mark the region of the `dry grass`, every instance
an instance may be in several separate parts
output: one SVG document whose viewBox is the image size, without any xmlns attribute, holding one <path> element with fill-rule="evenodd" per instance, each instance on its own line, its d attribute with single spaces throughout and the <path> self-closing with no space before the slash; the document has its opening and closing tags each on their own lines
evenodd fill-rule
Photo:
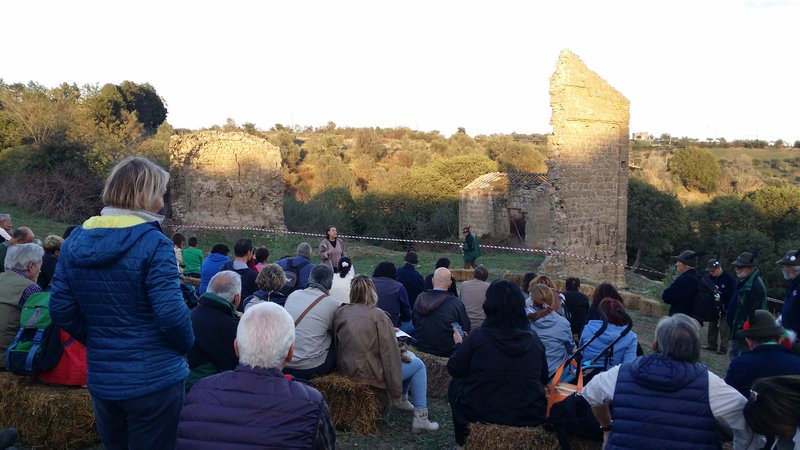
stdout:
<svg viewBox="0 0 800 450">
<path fill-rule="evenodd" d="M 18 428 L 20 435 L 20 441 L 34 448 L 67 450 L 87 446 L 99 441 L 99 436 L 96 431 L 90 396 L 86 389 L 51 386 L 26 377 L 21 377 L 8 372 L 0 372 L 0 390 L 4 393 L 0 397 L 0 426 Z"/>
<path fill-rule="evenodd" d="M 513 427 L 501 425 L 474 423 L 470 425 L 470 433 L 466 445 L 466 449 L 473 450 L 493 449 L 498 450 L 559 450 L 560 446 L 554 433 L 548 432 L 542 427 Z M 570 440 L 572 448 L 576 450 L 599 450 L 602 443 L 574 437 Z"/>
<path fill-rule="evenodd" d="M 447 398 L 447 392 L 451 378 L 447 370 L 447 365 L 449 358 L 429 354 L 412 347 L 410 349 L 418 358 L 422 360 L 425 365 L 427 374 L 427 393 L 428 397 L 437 398 Z"/>
<path fill-rule="evenodd" d="M 312 382 L 313 386 L 321 392 L 329 407 L 334 425 L 337 430 L 348 431 L 358 435 L 374 434 L 377 430 L 378 423 L 389 404 L 389 400 L 386 392 L 364 384 L 359 383 L 339 374 L 335 373 L 326 376 L 314 378 Z"/>
</svg>

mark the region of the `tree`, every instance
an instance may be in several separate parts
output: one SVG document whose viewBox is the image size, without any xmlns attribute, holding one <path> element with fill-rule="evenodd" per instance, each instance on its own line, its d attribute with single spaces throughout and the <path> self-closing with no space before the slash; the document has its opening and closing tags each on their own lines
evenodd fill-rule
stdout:
<svg viewBox="0 0 800 450">
<path fill-rule="evenodd" d="M 776 148 L 782 148 L 785 146 L 785 142 L 781 139 L 777 139 L 774 143 L 773 146 Z"/>
<path fill-rule="evenodd" d="M 96 94 L 87 100 L 86 105 L 91 116 L 98 123 L 103 123 L 111 129 L 115 130 L 122 126 L 126 119 L 126 114 L 136 113 L 137 119 L 142 125 L 146 134 L 154 134 L 158 128 L 166 119 L 167 111 L 162 100 L 151 85 L 147 83 L 141 85 L 125 80 L 121 85 L 106 84 Z"/>
<path fill-rule="evenodd" d="M 687 229 L 686 213 L 677 198 L 673 195 L 665 193 L 635 177 L 630 177 L 628 187 L 628 205 L 627 234 L 628 246 L 634 249 L 636 253 L 633 266 L 637 268 L 645 254 L 657 256 L 672 251 L 676 241 L 686 235 Z"/>
<path fill-rule="evenodd" d="M 669 162 L 669 168 L 676 180 L 682 184 L 687 190 L 697 189 L 703 192 L 713 192 L 716 188 L 720 175 L 720 167 L 712 153 L 707 150 L 694 147 L 688 147 L 677 150 Z"/>
<path fill-rule="evenodd" d="M 800 148 L 800 140 L 796 140 L 794 143 L 793 148 Z"/>
<path fill-rule="evenodd" d="M 793 186 L 785 187 L 766 187 L 757 191 L 752 192 L 745 197 L 746 201 L 751 204 L 764 215 L 771 219 L 774 219 L 785 215 L 793 210 L 800 210 L 800 188 Z"/>
</svg>

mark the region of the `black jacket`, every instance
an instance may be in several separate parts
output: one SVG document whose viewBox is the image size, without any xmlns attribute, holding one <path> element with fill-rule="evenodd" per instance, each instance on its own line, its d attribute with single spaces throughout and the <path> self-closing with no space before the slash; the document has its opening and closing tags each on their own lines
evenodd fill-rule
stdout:
<svg viewBox="0 0 800 450">
<path fill-rule="evenodd" d="M 422 351 L 440 356 L 449 357 L 452 352 L 454 344 L 452 323 L 458 323 L 466 333 L 470 331 L 470 321 L 463 303 L 455 296 L 446 291 L 427 290 L 419 295 L 415 304 L 412 319 L 415 329 L 413 335 L 417 342 L 417 348 Z"/>
<path fill-rule="evenodd" d="M 678 313 L 682 313 L 687 315 L 691 315 L 693 302 L 697 294 L 697 286 L 701 276 L 695 268 L 689 268 L 678 276 L 673 282 L 662 294 L 662 300 L 670 306 L 668 314 L 671 316 Z"/>
<path fill-rule="evenodd" d="M 580 335 L 584 327 L 588 321 L 589 308 L 590 304 L 588 297 L 580 291 L 567 290 L 561 293 L 565 296 L 565 303 L 570 315 L 570 320 L 571 330 L 573 334 Z"/>
<path fill-rule="evenodd" d="M 451 407 L 458 410 L 472 422 L 482 422 L 515 426 L 535 426 L 545 422 L 546 402 L 544 388 L 548 380 L 548 367 L 544 346 L 536 334 L 529 329 L 501 329 L 485 325 L 470 333 L 456 349 L 448 362 L 448 371 L 453 378 L 451 386 Z"/>
<path fill-rule="evenodd" d="M 223 299 L 206 291 L 198 300 L 198 304 L 190 313 L 193 330 L 195 334 L 195 342 L 188 356 L 190 372 L 195 371 L 202 366 L 211 364 L 215 370 L 208 371 L 202 369 L 194 376 L 198 378 L 205 374 L 235 369 L 238 363 L 238 358 L 233 347 L 239 320 L 232 305 Z"/>
</svg>

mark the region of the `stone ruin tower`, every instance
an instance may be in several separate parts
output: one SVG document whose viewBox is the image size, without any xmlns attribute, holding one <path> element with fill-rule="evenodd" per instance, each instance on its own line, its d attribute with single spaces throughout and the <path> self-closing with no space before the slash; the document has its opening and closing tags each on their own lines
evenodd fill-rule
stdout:
<svg viewBox="0 0 800 450">
<path fill-rule="evenodd" d="M 553 187 L 549 247 L 584 257 L 607 261 L 603 263 L 556 255 L 549 255 L 540 268 L 542 272 L 562 276 L 575 276 L 596 281 L 607 281 L 620 285 L 626 285 L 623 266 L 626 262 L 628 161 L 629 153 L 629 101 L 589 68 L 572 52 L 565 50 L 560 55 L 555 72 L 551 78 L 551 98 L 553 135 L 548 140 L 550 157 L 547 162 L 549 183 Z"/>
<path fill-rule="evenodd" d="M 241 132 L 204 131 L 195 133 L 172 136 L 169 144 L 171 163 L 170 193 L 169 206 L 171 218 L 179 225 L 241 227 L 254 227 L 284 230 L 283 201 L 284 186 L 281 170 L 281 156 L 279 148 L 264 139 Z"/>
</svg>

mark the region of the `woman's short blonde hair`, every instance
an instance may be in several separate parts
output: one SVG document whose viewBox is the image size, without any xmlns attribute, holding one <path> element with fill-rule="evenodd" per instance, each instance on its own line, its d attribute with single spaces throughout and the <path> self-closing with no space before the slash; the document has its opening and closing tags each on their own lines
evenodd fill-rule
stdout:
<svg viewBox="0 0 800 450">
<path fill-rule="evenodd" d="M 43 242 L 43 246 L 44 250 L 48 252 L 53 253 L 58 250 L 59 250 L 64 240 L 62 237 L 55 235 L 48 235 Z"/>
<path fill-rule="evenodd" d="M 286 282 L 286 278 L 285 273 L 281 267 L 276 264 L 272 263 L 263 266 L 256 279 L 256 284 L 258 288 L 264 291 L 277 291 L 281 289 Z"/>
<path fill-rule="evenodd" d="M 530 293 L 531 302 L 537 307 L 548 306 L 552 306 L 553 302 L 553 293 L 551 289 L 547 286 L 543 284 L 536 284 L 531 286 Z"/>
<path fill-rule="evenodd" d="M 359 275 L 354 277 L 351 282 L 350 299 L 350 304 L 362 304 L 368 307 L 372 307 L 376 306 L 378 298 L 373 282 L 367 275 Z"/>
<path fill-rule="evenodd" d="M 532 285 L 541 284 L 551 288 L 555 289 L 555 285 L 549 277 L 545 275 L 542 275 L 535 277 L 531 282 Z"/>
<path fill-rule="evenodd" d="M 148 159 L 141 157 L 128 157 L 119 162 L 111 171 L 106 181 L 102 195 L 102 199 L 105 205 L 125 209 L 135 210 L 148 209 L 158 198 L 163 196 L 166 191 L 169 178 L 169 173 Z"/>
</svg>

